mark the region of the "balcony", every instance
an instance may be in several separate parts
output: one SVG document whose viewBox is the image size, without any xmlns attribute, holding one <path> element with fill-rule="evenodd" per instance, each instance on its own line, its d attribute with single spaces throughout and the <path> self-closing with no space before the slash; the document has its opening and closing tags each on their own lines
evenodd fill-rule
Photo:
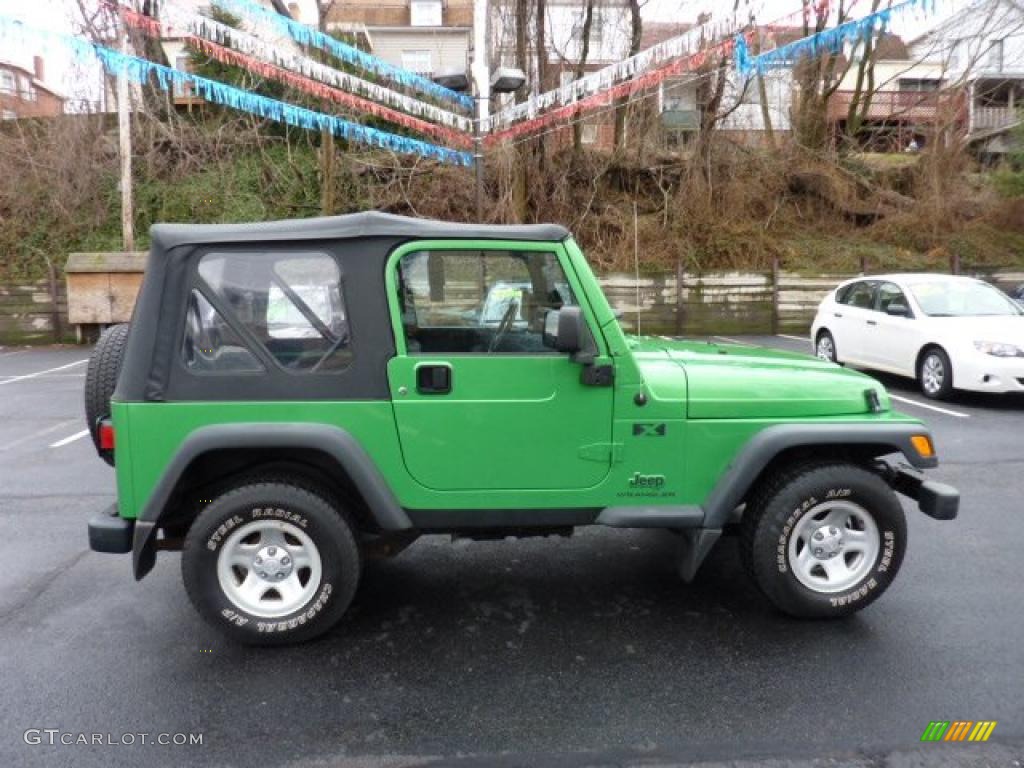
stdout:
<svg viewBox="0 0 1024 768">
<path fill-rule="evenodd" d="M 976 106 L 973 113 L 971 132 L 984 131 L 998 131 L 1013 126 L 1021 121 L 1021 110 L 1015 107 L 1005 106 Z"/>
<path fill-rule="evenodd" d="M 879 91 L 873 95 L 864 119 L 870 121 L 898 123 L 933 123 L 941 121 L 950 121 L 966 117 L 966 100 L 961 92 L 921 91 Z M 828 115 L 831 122 L 846 121 L 849 108 L 854 98 L 855 91 L 836 91 L 829 101 Z"/>
</svg>

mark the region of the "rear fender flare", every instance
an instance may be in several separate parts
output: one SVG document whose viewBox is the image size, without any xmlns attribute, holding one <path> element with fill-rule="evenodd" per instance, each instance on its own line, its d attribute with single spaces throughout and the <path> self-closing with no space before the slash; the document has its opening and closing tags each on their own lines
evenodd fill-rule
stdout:
<svg viewBox="0 0 1024 768">
<path fill-rule="evenodd" d="M 381 529 L 387 531 L 411 530 L 413 525 L 391 490 L 385 478 L 359 442 L 346 430 L 334 426 L 300 423 L 277 423 L 273 424 L 237 424 L 217 425 L 199 428 L 188 435 L 167 467 L 142 509 L 136 521 L 133 542 L 133 569 L 136 580 L 143 578 L 154 566 L 156 554 L 156 532 L 169 500 L 183 474 L 195 459 L 210 451 L 237 448 L 310 448 L 319 450 L 332 457 L 343 467 L 362 496 L 372 516 Z"/>
</svg>

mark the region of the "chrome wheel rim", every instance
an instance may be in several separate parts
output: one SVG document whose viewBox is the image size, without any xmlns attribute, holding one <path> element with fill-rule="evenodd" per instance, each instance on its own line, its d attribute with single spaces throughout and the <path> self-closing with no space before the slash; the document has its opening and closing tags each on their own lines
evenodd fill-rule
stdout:
<svg viewBox="0 0 1024 768">
<path fill-rule="evenodd" d="M 930 355 L 925 358 L 922 367 L 922 385 L 926 393 L 931 394 L 937 394 L 942 388 L 946 377 L 945 367 L 942 360 L 936 355 Z"/>
<path fill-rule="evenodd" d="M 820 337 L 817 343 L 817 357 L 831 362 L 835 362 L 835 348 L 832 338 L 827 334 Z"/>
<path fill-rule="evenodd" d="M 880 538 L 877 525 L 869 512 L 859 505 L 849 501 L 827 501 L 812 507 L 795 525 L 788 542 L 788 558 L 790 569 L 802 585 L 818 593 L 832 594 L 848 590 L 864 579 L 873 567 L 880 550 Z"/>
<path fill-rule="evenodd" d="M 226 597 L 238 608 L 254 616 L 265 618 L 281 618 L 297 611 L 310 601 L 321 583 L 322 564 L 318 549 L 310 537 L 298 526 L 280 520 L 256 520 L 243 525 L 229 536 L 218 556 L 217 565 L 218 582 Z"/>
</svg>

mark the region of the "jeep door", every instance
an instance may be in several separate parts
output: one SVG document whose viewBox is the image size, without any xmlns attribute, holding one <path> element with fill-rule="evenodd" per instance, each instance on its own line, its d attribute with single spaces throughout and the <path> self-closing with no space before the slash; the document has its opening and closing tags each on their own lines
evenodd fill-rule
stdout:
<svg viewBox="0 0 1024 768">
<path fill-rule="evenodd" d="M 421 485 L 435 490 L 584 489 L 600 483 L 610 470 L 613 387 L 582 384 L 581 365 L 543 343 L 544 318 L 564 305 L 574 305 L 581 294 L 575 272 L 562 266 L 568 262 L 559 244 L 521 242 L 473 243 L 447 241 L 404 245 L 389 260 L 388 281 L 397 353 L 387 370 L 403 457 L 409 474 Z M 596 328 L 588 308 L 582 308 L 591 329 Z"/>
</svg>

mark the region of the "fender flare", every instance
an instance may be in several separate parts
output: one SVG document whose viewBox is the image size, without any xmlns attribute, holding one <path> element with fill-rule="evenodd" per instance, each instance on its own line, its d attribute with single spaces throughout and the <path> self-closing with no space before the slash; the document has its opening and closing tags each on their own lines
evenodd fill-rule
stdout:
<svg viewBox="0 0 1024 768">
<path fill-rule="evenodd" d="M 202 427 L 190 433 L 182 443 L 150 495 L 136 520 L 132 548 L 134 577 L 140 581 L 155 565 L 157 527 L 165 512 L 167 503 L 182 474 L 196 458 L 211 451 L 235 448 L 311 448 L 319 450 L 334 458 L 345 470 L 365 501 L 370 512 L 381 529 L 388 531 L 411 530 L 413 525 L 378 468 L 359 442 L 347 431 L 339 427 L 320 424 L 295 423 L 226 424 Z"/>
<path fill-rule="evenodd" d="M 882 424 L 862 423 L 831 423 L 827 424 L 784 424 L 768 427 L 755 434 L 744 446 L 720 478 L 702 505 L 704 512 L 703 528 L 719 529 L 725 524 L 765 467 L 784 450 L 794 448 L 833 445 L 843 446 L 876 445 L 891 448 L 891 453 L 902 453 L 908 462 L 920 469 L 935 467 L 938 463 L 935 456 L 923 457 L 914 448 L 910 438 L 917 435 L 926 435 L 930 438 L 930 431 L 922 425 L 911 423 Z"/>
</svg>

